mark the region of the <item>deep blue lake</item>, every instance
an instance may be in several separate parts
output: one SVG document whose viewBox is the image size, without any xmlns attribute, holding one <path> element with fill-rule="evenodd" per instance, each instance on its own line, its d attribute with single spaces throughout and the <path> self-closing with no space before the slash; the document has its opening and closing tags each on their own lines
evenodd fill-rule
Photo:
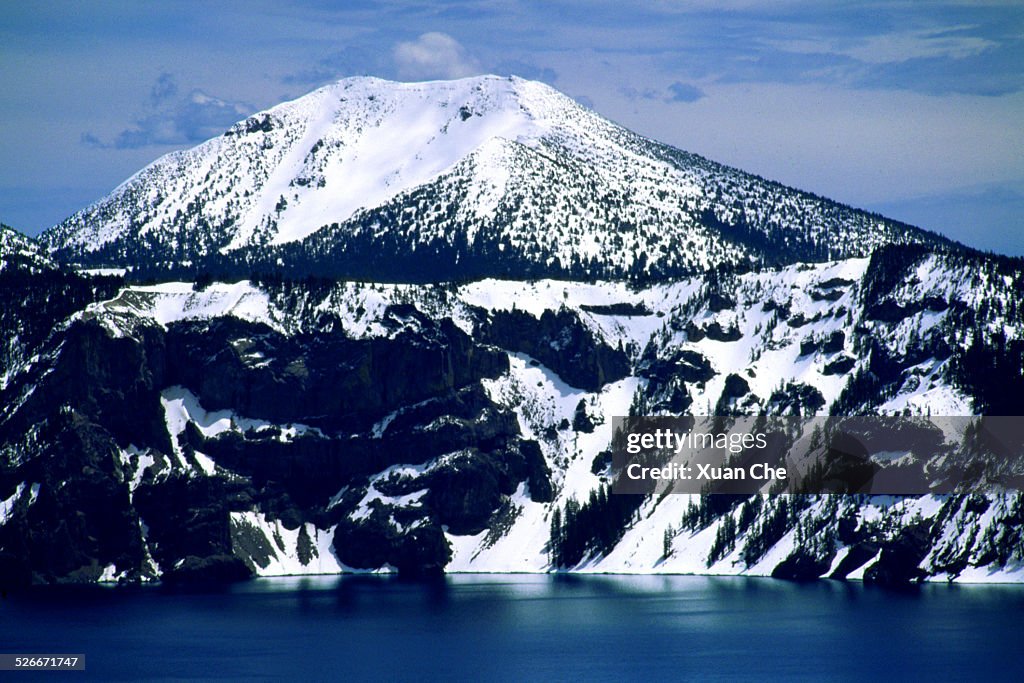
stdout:
<svg viewBox="0 0 1024 683">
<path fill-rule="evenodd" d="M 431 583 L 409 583 L 383 577 L 334 577 L 265 579 L 211 591 L 158 588 L 49 590 L 0 599 L 0 652 L 86 653 L 87 673 L 11 674 L 7 677 L 83 680 L 192 679 L 200 677 L 257 679 L 486 680 L 811 680 L 1018 680 L 1024 670 L 1024 586 L 929 585 L 901 592 L 830 581 L 801 584 L 750 578 L 480 575 L 451 577 Z"/>
</svg>

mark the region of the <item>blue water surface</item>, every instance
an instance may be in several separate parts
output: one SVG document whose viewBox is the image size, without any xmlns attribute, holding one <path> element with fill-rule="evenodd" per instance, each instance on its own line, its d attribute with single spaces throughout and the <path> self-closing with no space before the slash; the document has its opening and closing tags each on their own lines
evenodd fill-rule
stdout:
<svg viewBox="0 0 1024 683">
<path fill-rule="evenodd" d="M 798 584 L 769 579 L 692 577 L 464 575 L 428 582 L 405 582 L 390 578 L 358 576 L 266 579 L 208 590 L 155 587 L 39 590 L 0 599 L 0 652 L 86 653 L 87 673 L 7 674 L 17 679 L 115 680 L 212 678 L 258 680 L 702 680 L 1019 680 L 1024 673 L 1024 586 L 927 585 L 899 591 L 832 581 Z"/>
</svg>

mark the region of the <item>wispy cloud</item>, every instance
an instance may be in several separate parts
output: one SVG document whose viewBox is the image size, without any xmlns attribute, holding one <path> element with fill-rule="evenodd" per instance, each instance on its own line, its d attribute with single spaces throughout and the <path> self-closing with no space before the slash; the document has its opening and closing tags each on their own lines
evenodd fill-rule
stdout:
<svg viewBox="0 0 1024 683">
<path fill-rule="evenodd" d="M 135 118 L 132 126 L 121 131 L 109 140 L 104 140 L 92 132 L 83 132 L 80 137 L 81 143 L 94 147 L 108 149 L 133 149 L 151 146 L 164 146 L 190 144 L 203 141 L 219 134 L 227 127 L 252 112 L 252 107 L 242 103 L 226 101 L 197 89 L 192 90 L 186 95 L 180 98 L 177 82 L 171 74 L 162 73 L 151 88 L 145 113 Z"/>
<path fill-rule="evenodd" d="M 451 36 L 437 31 L 421 34 L 415 41 L 397 43 L 392 51 L 399 77 L 409 79 L 460 78 L 480 73 L 479 63 L 469 55 L 463 46 Z"/>
<path fill-rule="evenodd" d="M 677 81 L 670 84 L 666 90 L 651 87 L 643 88 L 637 88 L 633 86 L 623 86 L 618 89 L 619 93 L 631 101 L 635 102 L 639 100 L 689 103 L 698 101 L 706 96 L 702 89 L 692 84 Z"/>
<path fill-rule="evenodd" d="M 177 94 L 178 90 L 177 84 L 172 74 L 164 72 L 159 76 L 151 89 L 149 99 L 152 106 L 159 106 L 171 99 Z"/>
<path fill-rule="evenodd" d="M 684 102 L 688 103 L 697 101 L 705 97 L 704 91 L 693 84 L 680 82 L 674 82 L 668 87 L 669 93 L 668 100 L 674 102 Z"/>
<path fill-rule="evenodd" d="M 933 95 L 955 93 L 986 96 L 996 96 L 1024 90 L 1024 71 L 1019 67 L 1024 56 L 1024 40 L 1017 38 L 996 39 L 976 33 L 960 34 L 963 29 L 935 29 L 855 35 L 853 31 L 841 36 L 830 36 L 828 31 L 822 31 L 823 36 L 811 38 L 801 36 L 797 27 L 792 37 L 782 37 L 783 30 L 777 29 L 772 37 L 753 37 L 745 47 L 715 48 L 698 53 L 687 51 L 669 54 L 667 58 L 681 72 L 699 75 L 703 80 L 730 83 L 826 84 L 831 87 L 860 90 L 901 90 Z M 715 64 L 711 73 L 701 73 L 701 67 L 708 62 Z"/>
<path fill-rule="evenodd" d="M 977 35 L 970 35 L 971 31 L 978 30 L 978 26 L 961 25 L 911 30 L 899 30 L 881 33 L 868 34 L 852 40 L 848 37 L 831 41 L 821 39 L 795 38 L 764 41 L 767 45 L 783 51 L 804 54 L 832 54 L 846 56 L 866 64 L 880 64 L 899 63 L 914 59 L 932 58 L 965 59 L 999 46 L 999 42 Z"/>
<path fill-rule="evenodd" d="M 886 34 L 868 36 L 862 44 L 838 52 L 870 64 L 901 62 L 919 58 L 939 58 L 962 59 L 976 55 L 998 46 L 997 42 L 979 36 L 965 35 L 962 31 L 977 28 L 968 26 L 953 27 L 912 31 L 899 31 Z"/>
<path fill-rule="evenodd" d="M 630 85 L 619 87 L 619 92 L 628 99 L 632 101 L 641 100 L 657 100 L 662 99 L 664 93 L 654 88 L 645 88 L 639 89 Z"/>
</svg>

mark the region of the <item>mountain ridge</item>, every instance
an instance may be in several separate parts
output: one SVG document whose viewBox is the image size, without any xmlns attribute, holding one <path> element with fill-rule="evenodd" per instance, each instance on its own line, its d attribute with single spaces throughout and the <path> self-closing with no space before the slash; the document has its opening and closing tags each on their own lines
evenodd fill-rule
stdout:
<svg viewBox="0 0 1024 683">
<path fill-rule="evenodd" d="M 587 571 L 696 573 L 848 578 L 897 583 L 915 580 L 1019 581 L 1024 554 L 1020 494 L 893 496 L 609 496 L 611 415 L 643 413 L 814 414 L 963 414 L 1022 410 L 1022 268 L 980 257 L 892 245 L 868 258 L 690 278 L 663 284 L 480 281 L 457 286 L 295 281 L 136 284 L 107 290 L 72 314 L 57 311 L 45 336 L 22 348 L 0 388 L 0 583 L 6 567 L 37 582 L 210 580 L 261 575 L 390 570 L 414 575 L 442 571 Z"/>
<path fill-rule="evenodd" d="M 346 79 L 249 117 L 196 148 L 166 155 L 121 184 L 113 193 L 44 233 L 40 238 L 57 258 L 90 266 L 137 267 L 140 263 L 244 274 L 301 259 L 303 267 L 331 277 L 355 277 L 371 256 L 421 267 L 425 253 L 432 266 L 428 279 L 487 277 L 541 277 L 664 278 L 704 271 L 722 265 L 739 267 L 863 256 L 882 243 L 922 242 L 953 247 L 946 238 L 762 179 L 639 136 L 595 114 L 545 84 L 514 78 L 486 77 L 408 84 L 366 78 Z"/>
</svg>

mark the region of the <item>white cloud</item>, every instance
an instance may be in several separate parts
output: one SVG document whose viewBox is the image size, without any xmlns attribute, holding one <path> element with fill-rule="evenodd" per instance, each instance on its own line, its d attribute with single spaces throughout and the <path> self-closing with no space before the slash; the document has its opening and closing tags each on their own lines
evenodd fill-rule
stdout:
<svg viewBox="0 0 1024 683">
<path fill-rule="evenodd" d="M 892 64 L 920 58 L 938 58 L 959 59 L 974 56 L 999 45 L 995 42 L 978 36 L 964 35 L 964 31 L 976 28 L 972 26 L 951 26 L 930 29 L 903 31 L 866 36 L 855 41 L 845 40 L 850 45 L 841 45 L 835 40 L 796 38 L 779 40 L 765 40 L 765 44 L 784 51 L 802 54 L 836 54 L 846 56 L 867 64 Z"/>
<path fill-rule="evenodd" d="M 459 78 L 477 74 L 481 71 L 478 63 L 466 51 L 460 43 L 446 33 L 430 32 L 421 35 L 414 41 L 398 43 L 392 52 L 400 78 L 413 80 L 424 79 L 442 79 Z"/>
<path fill-rule="evenodd" d="M 976 55 L 998 45 L 994 42 L 980 37 L 956 34 L 960 31 L 974 27 L 959 26 L 939 29 L 910 31 L 878 35 L 869 37 L 860 45 L 840 52 L 866 63 L 873 64 L 896 63 L 918 58 L 945 58 L 960 59 Z"/>
</svg>

